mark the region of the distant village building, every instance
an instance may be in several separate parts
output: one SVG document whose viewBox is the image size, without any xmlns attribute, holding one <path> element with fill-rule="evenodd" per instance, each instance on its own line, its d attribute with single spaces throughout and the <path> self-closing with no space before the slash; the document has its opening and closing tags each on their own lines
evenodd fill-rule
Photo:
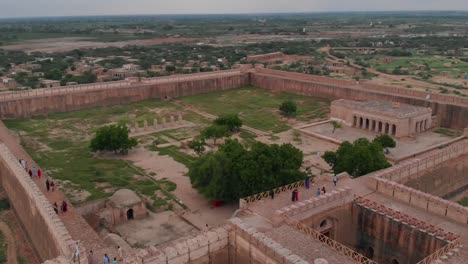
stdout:
<svg viewBox="0 0 468 264">
<path fill-rule="evenodd" d="M 331 117 L 338 119 L 343 120 L 346 125 L 381 134 L 387 134 L 397 138 L 406 137 L 411 135 L 429 130 L 432 126 L 432 108 L 419 107 L 411 105 L 397 103 L 378 101 L 373 101 L 361 102 L 343 99 L 332 101 L 331 110 Z"/>
<path fill-rule="evenodd" d="M 3 77 L 1 79 L 2 87 L 3 85 L 4 89 L 14 89 L 18 87 L 17 83 L 13 78 Z"/>
</svg>

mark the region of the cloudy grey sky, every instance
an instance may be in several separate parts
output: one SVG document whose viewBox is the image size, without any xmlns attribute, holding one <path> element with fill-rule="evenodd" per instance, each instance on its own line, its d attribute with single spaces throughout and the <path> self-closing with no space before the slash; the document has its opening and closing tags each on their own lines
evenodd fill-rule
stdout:
<svg viewBox="0 0 468 264">
<path fill-rule="evenodd" d="M 411 10 L 463 10 L 468 11 L 468 0 L 0 0 L 0 18 L 17 17 L 92 15 L 144 14 L 197 14 L 220 13 L 262 13 L 285 12 L 316 12 L 339 11 L 388 11 Z"/>
</svg>

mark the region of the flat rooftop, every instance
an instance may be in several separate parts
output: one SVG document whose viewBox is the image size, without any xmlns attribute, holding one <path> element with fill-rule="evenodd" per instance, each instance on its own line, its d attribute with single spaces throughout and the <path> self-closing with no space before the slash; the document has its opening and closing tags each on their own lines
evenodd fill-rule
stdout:
<svg viewBox="0 0 468 264">
<path fill-rule="evenodd" d="M 332 104 L 347 107 L 356 110 L 363 111 L 380 115 L 397 118 L 407 118 L 422 115 L 420 114 L 432 113 L 431 108 L 421 107 L 411 105 L 392 102 L 382 101 L 368 101 L 362 102 L 344 99 L 340 99 L 332 102 Z"/>
</svg>

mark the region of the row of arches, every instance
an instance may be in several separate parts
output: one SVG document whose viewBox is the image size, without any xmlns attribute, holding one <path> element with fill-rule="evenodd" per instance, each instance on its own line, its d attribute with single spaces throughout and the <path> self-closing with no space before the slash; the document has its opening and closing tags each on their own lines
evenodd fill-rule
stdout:
<svg viewBox="0 0 468 264">
<path fill-rule="evenodd" d="M 429 126 L 428 128 L 428 120 L 426 119 L 427 120 L 422 120 L 415 123 L 415 127 L 414 132 L 416 133 L 420 132 L 424 132 L 424 131 L 428 130 Z"/>
<path fill-rule="evenodd" d="M 354 116 L 353 121 L 353 127 L 359 127 L 357 128 L 373 131 L 377 133 L 388 134 L 394 136 L 396 135 L 397 131 L 397 126 L 394 124 L 389 123 L 376 120 L 366 117 L 358 116 Z"/>
</svg>

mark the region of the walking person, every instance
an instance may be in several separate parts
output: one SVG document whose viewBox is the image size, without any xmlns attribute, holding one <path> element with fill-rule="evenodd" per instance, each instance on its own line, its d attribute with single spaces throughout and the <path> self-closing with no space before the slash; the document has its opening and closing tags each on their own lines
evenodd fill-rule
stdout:
<svg viewBox="0 0 468 264">
<path fill-rule="evenodd" d="M 113 264 L 118 264 L 117 258 L 115 256 L 114 259 L 112 263 Z"/>
<path fill-rule="evenodd" d="M 68 205 L 66 201 L 64 200 L 62 203 L 62 212 L 65 212 L 63 213 L 67 212 L 68 209 Z"/>
<path fill-rule="evenodd" d="M 58 206 L 56 202 L 54 202 L 53 207 L 53 208 L 57 215 L 59 213 L 58 208 Z"/>
<path fill-rule="evenodd" d="M 333 177 L 333 181 L 335 188 L 337 185 L 337 177 L 335 174 Z"/>
<path fill-rule="evenodd" d="M 325 194 L 326 192 L 326 190 L 324 186 L 322 188 L 322 193 Z"/>
<path fill-rule="evenodd" d="M 106 254 L 105 253 L 104 258 L 103 264 L 110 264 L 110 259 L 108 255 Z"/>
<path fill-rule="evenodd" d="M 80 252 L 78 240 L 75 245 L 75 249 L 73 255 L 73 262 L 79 261 L 77 262 L 80 263 Z"/>
<path fill-rule="evenodd" d="M 50 184 L 49 179 L 46 179 L 46 187 L 48 193 L 50 190 Z"/>
<path fill-rule="evenodd" d="M 37 177 L 37 168 L 34 166 L 32 169 L 32 176 Z"/>
<path fill-rule="evenodd" d="M 94 260 L 93 257 L 94 259 L 93 253 L 94 255 L 93 250 L 90 250 L 88 257 L 88 264 L 94 264 Z"/>
<path fill-rule="evenodd" d="M 51 185 L 51 190 L 54 191 L 55 191 L 55 184 L 53 180 L 51 180 L 50 187 Z"/>
<path fill-rule="evenodd" d="M 293 203 L 294 202 L 295 202 L 296 195 L 295 194 L 295 190 L 293 190 L 291 199 Z"/>
<path fill-rule="evenodd" d="M 39 168 L 38 167 L 37 174 L 39 179 L 41 179 L 42 173 L 41 169 Z"/>
<path fill-rule="evenodd" d="M 123 261 L 123 250 L 119 245 L 117 251 L 118 251 L 118 255 L 119 259 L 117 260 L 122 261 Z M 208 225 L 207 226 L 208 228 Z"/>
<path fill-rule="evenodd" d="M 295 190 L 295 201 L 298 201 L 299 199 L 299 192 L 296 188 Z"/>
<path fill-rule="evenodd" d="M 306 189 L 309 189 L 310 187 L 310 178 L 307 178 L 305 181 L 305 185 Z"/>
<path fill-rule="evenodd" d="M 316 192 L 316 196 L 320 196 L 321 192 L 320 188 L 317 188 Z"/>
<path fill-rule="evenodd" d="M 32 178 L 33 174 L 31 169 L 30 168 L 28 172 L 30 177 Z"/>
</svg>

